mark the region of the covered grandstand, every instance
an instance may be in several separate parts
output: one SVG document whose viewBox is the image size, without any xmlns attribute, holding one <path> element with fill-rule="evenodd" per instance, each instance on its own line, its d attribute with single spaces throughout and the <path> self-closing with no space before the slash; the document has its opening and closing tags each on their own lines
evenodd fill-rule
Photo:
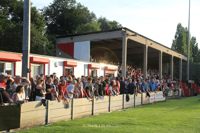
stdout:
<svg viewBox="0 0 200 133">
<path fill-rule="evenodd" d="M 108 63 L 122 66 L 122 73 L 123 77 L 126 77 L 127 65 L 135 66 L 142 69 L 143 73 L 144 73 L 144 77 L 147 77 L 147 73 L 149 69 L 157 70 L 159 72 L 159 76 L 161 79 L 163 75 L 166 74 L 170 75 L 172 79 L 184 80 L 186 76 L 185 73 L 182 73 L 183 67 L 187 60 L 187 57 L 157 42 L 142 35 L 127 28 L 122 28 L 114 30 L 88 33 L 57 37 L 57 56 L 65 56 L 81 60 L 92 61 L 103 63 Z"/>
</svg>

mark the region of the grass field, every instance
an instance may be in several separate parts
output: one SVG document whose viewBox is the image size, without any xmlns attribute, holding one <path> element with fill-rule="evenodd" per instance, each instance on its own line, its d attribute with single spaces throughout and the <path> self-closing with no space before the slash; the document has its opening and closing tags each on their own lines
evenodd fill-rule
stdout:
<svg viewBox="0 0 200 133">
<path fill-rule="evenodd" d="M 20 131 L 23 132 L 34 133 L 38 132 L 45 133 L 57 133 L 55 132 L 64 133 L 200 133 L 200 96 L 196 97 L 174 100 L 168 100 L 167 102 L 163 102 L 154 104 L 141 106 L 136 108 L 132 108 L 120 111 L 104 114 L 99 115 L 88 118 L 79 119 L 71 121 L 64 121 L 53 124 L 52 125 L 37 127 L 31 129 Z"/>
</svg>

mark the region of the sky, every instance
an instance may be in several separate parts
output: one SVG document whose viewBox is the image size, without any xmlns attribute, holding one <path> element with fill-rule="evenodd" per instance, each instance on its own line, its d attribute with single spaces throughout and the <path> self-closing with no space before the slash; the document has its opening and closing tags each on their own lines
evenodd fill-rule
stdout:
<svg viewBox="0 0 200 133">
<path fill-rule="evenodd" d="M 174 37 L 176 30 L 177 24 L 180 23 L 185 27 L 188 27 L 188 16 L 189 0 L 75 0 L 78 2 L 87 7 L 91 11 L 95 13 L 97 17 L 105 17 L 109 20 L 115 20 L 120 23 L 124 27 L 126 27 L 136 32 L 156 41 L 168 47 L 171 47 L 172 41 Z M 198 43 L 200 40 L 200 16 L 199 18 L 200 12 L 200 0 L 191 0 L 191 10 L 190 25 L 190 29 L 191 35 L 197 38 Z M 36 6 L 39 10 L 46 6 L 53 2 L 53 0 L 31 0 L 34 6 Z"/>
</svg>

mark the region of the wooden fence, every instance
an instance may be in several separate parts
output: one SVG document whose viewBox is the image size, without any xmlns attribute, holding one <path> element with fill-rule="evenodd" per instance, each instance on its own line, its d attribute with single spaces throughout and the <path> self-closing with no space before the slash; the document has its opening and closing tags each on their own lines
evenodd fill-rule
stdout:
<svg viewBox="0 0 200 133">
<path fill-rule="evenodd" d="M 150 93 L 151 97 L 147 97 L 145 93 L 134 95 L 129 95 L 129 99 L 127 102 L 126 95 L 112 96 L 105 96 L 101 99 L 95 100 L 97 99 L 93 99 L 92 102 L 85 98 L 76 99 L 72 99 L 70 103 L 66 104 L 61 102 L 53 101 L 48 101 L 46 102 L 46 106 L 43 106 L 41 102 L 35 101 L 36 102 L 31 102 L 20 105 L 4 106 L 0 106 L 0 131 L 11 129 L 33 127 L 33 126 L 42 125 L 55 122 L 62 120 L 72 120 L 78 118 L 85 117 L 98 114 L 103 113 L 114 111 L 137 106 L 144 104 L 147 104 L 160 101 L 164 101 L 165 99 L 162 92 L 158 92 L 154 93 Z"/>
</svg>

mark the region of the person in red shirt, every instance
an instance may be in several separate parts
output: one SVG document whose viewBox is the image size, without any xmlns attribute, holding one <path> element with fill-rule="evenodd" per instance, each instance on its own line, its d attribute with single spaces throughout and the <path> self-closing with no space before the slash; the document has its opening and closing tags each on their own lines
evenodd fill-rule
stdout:
<svg viewBox="0 0 200 133">
<path fill-rule="evenodd" d="M 67 85 L 66 80 L 62 79 L 61 78 L 60 85 L 59 83 L 58 88 L 59 94 L 58 94 L 61 100 L 62 99 L 63 100 L 65 95 L 67 94 L 67 89 L 66 91 Z"/>
<path fill-rule="evenodd" d="M 13 101 L 8 93 L 7 93 L 6 89 L 6 85 L 8 78 L 7 74 L 3 73 L 1 73 L 0 76 L 0 104 L 7 103 L 12 103 Z"/>
</svg>

